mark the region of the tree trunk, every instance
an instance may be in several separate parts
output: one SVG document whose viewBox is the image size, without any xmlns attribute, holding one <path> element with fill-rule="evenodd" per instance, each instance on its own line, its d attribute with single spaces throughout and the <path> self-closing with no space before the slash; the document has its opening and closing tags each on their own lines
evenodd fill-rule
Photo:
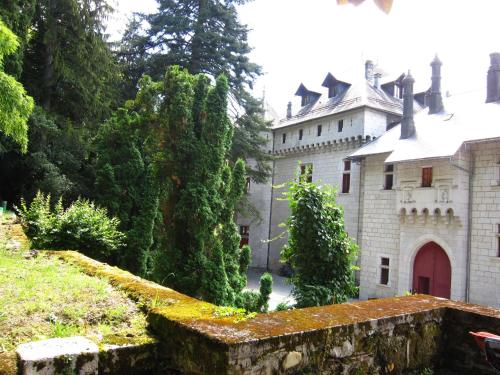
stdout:
<svg viewBox="0 0 500 375">
<path fill-rule="evenodd" d="M 197 74 L 201 72 L 201 53 L 203 49 L 202 42 L 204 27 L 207 17 L 208 7 L 207 0 L 198 0 L 198 14 L 196 22 L 194 26 L 194 35 L 192 40 L 191 51 L 191 57 L 189 67 L 189 72 L 192 74 Z"/>
</svg>

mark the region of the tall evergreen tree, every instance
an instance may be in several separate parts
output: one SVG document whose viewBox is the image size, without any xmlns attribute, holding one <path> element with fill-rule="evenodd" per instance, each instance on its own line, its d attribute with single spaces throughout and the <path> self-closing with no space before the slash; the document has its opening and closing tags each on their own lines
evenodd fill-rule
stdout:
<svg viewBox="0 0 500 375">
<path fill-rule="evenodd" d="M 104 33 L 104 22 L 110 10 L 105 0 L 8 0 L 0 3 L 0 15 L 21 32 L 21 45 L 24 49 L 9 66 L 14 73 L 19 75 L 29 94 L 34 97 L 37 107 L 30 118 L 29 135 L 30 141 L 27 155 L 21 155 L 20 148 L 4 137 L 0 137 L 0 173 L 7 178 L 7 183 L 0 185 L 0 194 L 9 201 L 18 201 L 22 195 L 29 199 L 40 189 L 56 198 L 62 195 L 71 200 L 80 196 L 93 197 L 93 171 L 90 167 L 89 145 L 97 130 L 97 125 L 112 112 L 116 98 L 115 81 L 119 81 L 118 67 L 108 47 Z M 22 69 L 13 69 L 22 65 Z"/>
<path fill-rule="evenodd" d="M 33 109 L 33 99 L 26 94 L 24 87 L 11 76 L 5 73 L 2 68 L 3 58 L 15 52 L 19 45 L 17 38 L 5 25 L 0 19 L 0 131 L 14 140 L 21 148 L 22 153 L 27 151 L 28 137 L 27 121 Z"/>
<path fill-rule="evenodd" d="M 165 249 L 160 255 L 156 271 L 159 279 L 168 279 L 168 284 L 178 290 L 220 305 L 234 305 L 235 300 L 246 284 L 247 256 L 239 249 L 239 236 L 233 219 L 235 206 L 243 193 L 245 181 L 244 163 L 239 159 L 232 168 L 227 161 L 231 144 L 233 128 L 227 115 L 227 99 L 228 87 L 227 80 L 222 76 L 218 78 L 214 87 L 210 86 L 208 78 L 203 75 L 193 76 L 177 67 L 168 70 L 164 86 L 164 97 L 155 138 L 159 144 L 155 160 L 158 181 L 164 181 L 163 186 L 164 195 L 160 204 L 165 230 Z"/>
<path fill-rule="evenodd" d="M 257 181 L 263 181 L 270 171 L 266 162 L 269 158 L 262 148 L 266 141 L 262 136 L 262 132 L 269 130 L 269 124 L 264 120 L 262 103 L 250 94 L 255 79 L 262 74 L 260 67 L 249 60 L 248 55 L 251 50 L 247 41 L 248 28 L 238 20 L 236 5 L 243 4 L 248 0 L 158 0 L 159 8 L 157 13 L 149 15 L 140 15 L 129 25 L 129 29 L 125 35 L 123 47 L 118 54 L 125 63 L 125 75 L 130 82 L 137 82 L 142 72 L 159 79 L 167 67 L 175 64 L 185 68 L 192 74 L 205 73 L 214 78 L 223 72 L 228 78 L 231 100 L 232 116 L 236 126 L 234 148 L 232 152 L 233 162 L 240 158 L 257 160 L 257 168 L 250 170 L 250 175 Z M 145 30 L 141 29 L 143 24 L 148 24 Z"/>
</svg>

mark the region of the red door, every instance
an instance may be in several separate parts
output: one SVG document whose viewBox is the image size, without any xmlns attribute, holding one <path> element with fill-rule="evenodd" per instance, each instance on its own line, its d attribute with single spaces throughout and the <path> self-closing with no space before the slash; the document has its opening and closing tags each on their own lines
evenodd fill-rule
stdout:
<svg viewBox="0 0 500 375">
<path fill-rule="evenodd" d="M 413 291 L 417 293 L 428 294 L 439 297 L 450 298 L 451 286 L 451 266 L 448 257 L 443 249 L 437 244 L 433 242 L 429 242 L 422 247 L 418 252 L 415 258 L 413 269 Z"/>
</svg>

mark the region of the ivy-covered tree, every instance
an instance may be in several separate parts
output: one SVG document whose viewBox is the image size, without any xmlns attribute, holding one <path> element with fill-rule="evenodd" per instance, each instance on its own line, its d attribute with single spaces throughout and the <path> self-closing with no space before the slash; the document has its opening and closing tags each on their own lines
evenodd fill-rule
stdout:
<svg viewBox="0 0 500 375">
<path fill-rule="evenodd" d="M 288 229 L 288 243 L 283 249 L 281 255 L 282 261 L 287 262 L 292 266 L 294 273 L 290 279 L 293 286 L 292 293 L 297 302 L 297 307 L 317 306 L 344 302 L 356 292 L 354 276 L 354 264 L 357 251 L 357 246 L 345 231 L 343 210 L 335 203 L 335 193 L 332 188 L 326 186 L 321 188 L 303 178 L 298 181 L 291 182 L 287 195 L 291 212 L 287 223 Z"/>
<path fill-rule="evenodd" d="M 4 57 L 14 53 L 19 45 L 17 38 L 8 27 L 0 20 L 0 131 L 18 143 L 23 153 L 26 153 L 28 142 L 28 128 L 27 121 L 33 109 L 34 104 L 32 98 L 26 94 L 24 87 L 13 77 L 5 73 L 2 68 Z"/>
<path fill-rule="evenodd" d="M 257 160 L 254 168 L 247 167 L 249 175 L 255 180 L 260 182 L 264 181 L 270 171 L 267 162 L 270 157 L 263 150 L 266 141 L 261 132 L 269 131 L 269 124 L 264 119 L 264 111 L 261 101 L 253 97 L 250 93 L 256 78 L 262 74 L 261 67 L 250 61 L 248 55 L 251 50 L 247 42 L 248 30 L 238 19 L 236 5 L 244 3 L 248 0 L 157 0 L 159 5 L 157 13 L 146 15 L 138 15 L 132 20 L 124 37 L 122 46 L 118 50 L 118 55 L 123 65 L 125 78 L 133 84 L 145 73 L 150 75 L 155 79 L 159 79 L 170 65 L 178 65 L 187 69 L 192 74 L 204 73 L 214 78 L 221 74 L 225 74 L 228 80 L 230 91 L 230 106 L 236 127 L 234 134 L 235 140 L 231 154 L 233 164 L 238 158 Z"/>
</svg>

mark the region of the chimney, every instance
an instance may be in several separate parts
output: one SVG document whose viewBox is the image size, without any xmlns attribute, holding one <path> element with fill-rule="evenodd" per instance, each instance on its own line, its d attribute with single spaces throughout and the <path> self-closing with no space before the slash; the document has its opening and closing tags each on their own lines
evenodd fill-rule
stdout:
<svg viewBox="0 0 500 375">
<path fill-rule="evenodd" d="M 409 71 L 406 77 L 402 80 L 403 86 L 403 117 L 401 123 L 401 134 L 400 139 L 407 139 L 411 137 L 415 134 L 415 129 L 413 115 L 413 88 L 414 80 Z"/>
<path fill-rule="evenodd" d="M 374 87 L 378 89 L 380 89 L 380 81 L 382 74 L 380 73 L 375 73 L 374 76 Z"/>
<path fill-rule="evenodd" d="M 292 117 L 292 103 L 290 102 L 288 102 L 287 107 L 287 111 L 286 118 L 289 119 Z"/>
<path fill-rule="evenodd" d="M 373 79 L 373 75 L 374 65 L 372 61 L 371 60 L 367 60 L 365 63 L 365 78 L 371 83 Z"/>
<path fill-rule="evenodd" d="M 487 75 L 487 96 L 486 103 L 494 102 L 500 99 L 500 53 L 496 52 L 497 53 L 491 53 L 490 56 L 491 63 Z"/>
<path fill-rule="evenodd" d="M 435 114 L 441 112 L 443 108 L 442 98 L 440 89 L 441 83 L 441 66 L 442 64 L 436 54 L 435 59 L 431 62 L 432 72 L 431 82 L 432 81 L 431 87 L 431 91 L 429 101 L 429 109 L 428 114 Z"/>
</svg>

